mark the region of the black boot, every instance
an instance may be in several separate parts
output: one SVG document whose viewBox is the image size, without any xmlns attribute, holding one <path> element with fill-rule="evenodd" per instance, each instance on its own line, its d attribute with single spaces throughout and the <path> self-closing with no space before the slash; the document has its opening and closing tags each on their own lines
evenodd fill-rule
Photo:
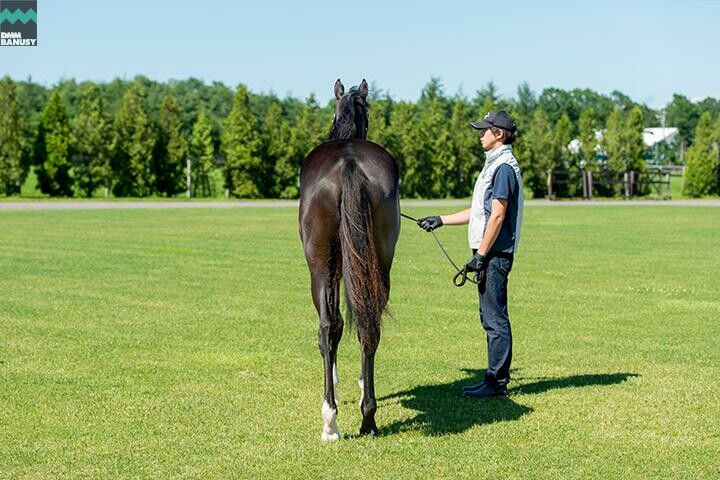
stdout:
<svg viewBox="0 0 720 480">
<path fill-rule="evenodd" d="M 463 396 L 467 398 L 505 398 L 508 396 L 508 392 L 507 387 L 503 386 L 499 386 L 493 387 L 492 385 L 485 383 L 480 386 L 479 388 L 471 390 L 464 390 Z"/>
</svg>

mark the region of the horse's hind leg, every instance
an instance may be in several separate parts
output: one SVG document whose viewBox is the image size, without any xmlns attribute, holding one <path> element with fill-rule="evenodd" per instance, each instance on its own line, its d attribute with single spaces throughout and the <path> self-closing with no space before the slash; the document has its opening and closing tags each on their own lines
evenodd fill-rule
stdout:
<svg viewBox="0 0 720 480">
<path fill-rule="evenodd" d="M 322 409 L 322 415 L 324 423 L 321 439 L 326 441 L 339 439 L 341 435 L 337 425 L 337 396 L 335 390 L 337 386 L 337 350 L 343 331 L 343 320 L 339 313 L 339 283 L 334 274 L 312 276 L 312 290 L 314 302 L 319 314 L 320 322 L 318 333 L 318 347 L 323 358 L 324 368 L 324 399 Z"/>
<path fill-rule="evenodd" d="M 370 340 L 361 340 L 362 358 L 362 369 L 359 383 L 361 391 L 360 407 L 363 418 L 360 430 L 360 434 L 365 434 L 374 435 L 378 433 L 375 417 L 377 406 L 374 388 L 374 359 L 376 350 L 379 343 L 379 330 L 377 337 Z M 358 336 L 363 336 L 360 331 Z"/>
<path fill-rule="evenodd" d="M 378 431 L 375 420 L 377 405 L 374 388 L 374 360 L 376 351 L 380 341 L 380 318 L 376 319 L 378 328 L 368 332 L 362 332 L 358 328 L 358 337 L 360 341 L 362 350 L 362 369 L 359 384 L 361 392 L 360 399 L 360 407 L 363 418 L 360 434 L 376 435 Z M 390 286 L 390 271 L 394 256 L 395 247 L 399 233 L 399 208 L 393 208 L 391 204 L 388 208 L 378 209 L 374 219 L 376 236 L 374 240 L 380 269 L 385 287 L 387 298 L 389 298 Z"/>
</svg>

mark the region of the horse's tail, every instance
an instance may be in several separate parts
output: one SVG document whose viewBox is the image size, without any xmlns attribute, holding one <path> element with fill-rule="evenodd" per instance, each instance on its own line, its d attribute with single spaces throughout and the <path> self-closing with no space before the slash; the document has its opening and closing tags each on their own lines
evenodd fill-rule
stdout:
<svg viewBox="0 0 720 480">
<path fill-rule="evenodd" d="M 366 346 L 377 346 L 380 338 L 380 321 L 389 297 L 389 285 L 383 275 L 376 249 L 372 211 L 369 190 L 369 180 L 354 160 L 347 160 L 342 167 L 342 184 L 340 234 L 343 276 L 347 306 L 347 316 L 349 321 L 356 324 L 360 341 Z"/>
</svg>

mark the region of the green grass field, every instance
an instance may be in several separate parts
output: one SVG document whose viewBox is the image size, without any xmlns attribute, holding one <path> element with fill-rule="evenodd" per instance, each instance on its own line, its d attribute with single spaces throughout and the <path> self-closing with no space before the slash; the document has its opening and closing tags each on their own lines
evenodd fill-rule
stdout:
<svg viewBox="0 0 720 480">
<path fill-rule="evenodd" d="M 528 206 L 521 249 L 510 277 L 510 311 L 515 341 L 510 399 L 478 401 L 460 398 L 461 386 L 478 381 L 486 364 L 485 338 L 478 318 L 476 291 L 452 287 L 452 271 L 430 236 L 405 220 L 397 250 L 391 300 L 393 318 L 386 318 L 376 368 L 379 438 L 356 437 L 361 418 L 357 404 L 359 351 L 354 332 L 347 331 L 340 347 L 339 427 L 347 437 L 334 444 L 321 444 L 322 362 L 316 345 L 317 318 L 310 299 L 308 275 L 297 232 L 295 208 L 22 212 L 0 212 L 0 478 L 515 478 L 519 479 L 594 478 L 718 478 L 720 474 L 720 208 Z M 446 227 L 437 232 L 458 262 L 466 258 L 465 228 Z M 414 216 L 449 212 L 452 208 L 412 208 L 404 212 Z"/>
</svg>

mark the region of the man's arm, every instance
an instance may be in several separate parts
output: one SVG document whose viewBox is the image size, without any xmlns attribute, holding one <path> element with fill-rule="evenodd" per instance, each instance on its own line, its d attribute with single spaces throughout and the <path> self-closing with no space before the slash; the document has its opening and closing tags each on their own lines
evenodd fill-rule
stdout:
<svg viewBox="0 0 720 480">
<path fill-rule="evenodd" d="M 487 255 L 498 236 L 506 213 L 507 203 L 507 199 L 501 199 L 497 198 L 492 200 L 490 217 L 487 222 L 483 238 L 478 248 L 478 253 L 483 256 Z"/>
<path fill-rule="evenodd" d="M 470 207 L 468 209 L 451 214 L 441 216 L 442 221 L 444 225 L 464 225 L 469 223 L 471 211 Z"/>
</svg>

